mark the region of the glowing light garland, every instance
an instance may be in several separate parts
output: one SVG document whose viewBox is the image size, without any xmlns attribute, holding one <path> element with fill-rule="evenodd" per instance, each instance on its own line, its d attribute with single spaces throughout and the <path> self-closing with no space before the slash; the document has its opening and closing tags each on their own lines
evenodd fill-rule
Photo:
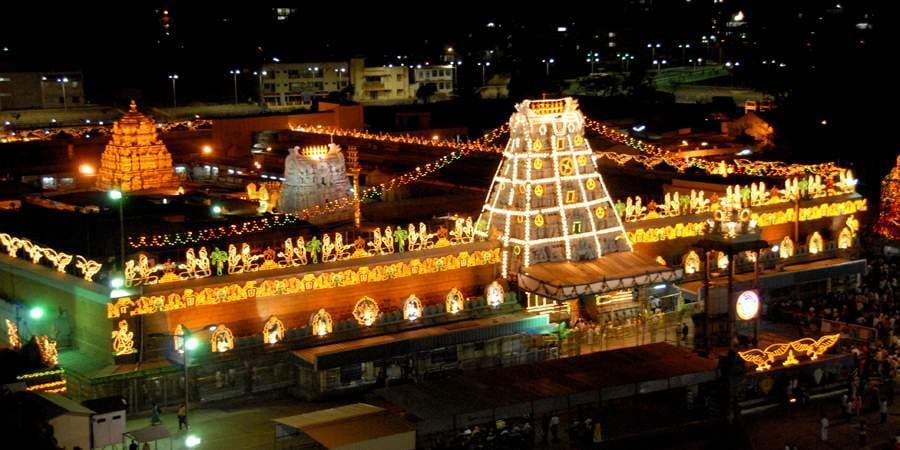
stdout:
<svg viewBox="0 0 900 450">
<path fill-rule="evenodd" d="M 33 129 L 18 130 L 10 128 L 0 129 L 0 143 L 27 142 L 41 140 L 47 140 L 65 137 L 73 137 L 79 139 L 89 139 L 95 137 L 109 135 L 113 123 L 105 124 L 99 124 L 91 125 L 64 127 L 56 127 Z M 163 123 L 157 123 L 157 132 L 186 131 L 194 131 L 211 128 L 214 121 L 202 119 L 184 121 L 178 121 Z"/>
<path fill-rule="evenodd" d="M 5 249 L 7 255 L 14 258 L 19 257 L 29 260 L 33 264 L 40 264 L 42 259 L 46 259 L 54 268 L 57 272 L 66 273 L 70 263 L 73 261 L 73 256 L 50 248 L 41 247 L 28 239 L 16 237 L 5 233 L 0 233 L 0 243 Z M 92 260 L 89 260 L 80 255 L 74 255 L 74 259 L 76 263 L 74 266 L 80 272 L 80 276 L 87 281 L 92 281 L 93 277 L 101 268 L 102 264 Z M 19 250 L 25 250 L 24 254 L 19 256 Z"/>
<path fill-rule="evenodd" d="M 253 233 L 269 230 L 299 223 L 299 218 L 285 214 L 276 214 L 271 216 L 249 220 L 238 224 L 225 225 L 180 233 L 133 236 L 128 236 L 129 246 L 136 249 L 141 248 L 179 246 Z"/>
<path fill-rule="evenodd" d="M 753 349 L 746 351 L 738 352 L 738 354 L 743 360 L 756 365 L 756 371 L 762 372 L 771 368 L 773 363 L 778 359 L 786 355 L 788 356 L 782 366 L 790 366 L 798 363 L 793 352 L 804 354 L 809 357 L 812 361 L 816 360 L 838 342 L 841 334 L 834 334 L 832 335 L 825 335 L 816 340 L 809 337 L 786 343 L 778 343 L 770 345 L 764 349 Z"/>
</svg>

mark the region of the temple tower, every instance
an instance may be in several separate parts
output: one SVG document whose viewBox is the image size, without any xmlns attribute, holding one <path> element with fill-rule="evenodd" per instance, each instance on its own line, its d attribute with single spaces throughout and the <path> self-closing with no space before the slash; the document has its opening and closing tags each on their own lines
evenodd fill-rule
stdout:
<svg viewBox="0 0 900 450">
<path fill-rule="evenodd" d="M 172 187 L 177 184 L 174 175 L 171 155 L 157 134 L 155 122 L 137 110 L 136 102 L 132 101 L 128 112 L 113 125 L 111 137 L 104 150 L 97 179 L 97 187 L 101 189 L 119 188 L 124 192 L 165 187 Z"/>
<path fill-rule="evenodd" d="M 481 214 L 476 233 L 484 237 L 499 238 L 503 243 L 503 274 L 516 273 L 521 268 L 544 262 L 592 260 L 613 252 L 631 251 L 631 247 L 602 178 L 592 158 L 592 151 L 584 135 L 584 118 L 575 99 L 567 98 L 551 100 L 527 100 L 517 105 L 509 123 L 510 137 Z"/>
</svg>

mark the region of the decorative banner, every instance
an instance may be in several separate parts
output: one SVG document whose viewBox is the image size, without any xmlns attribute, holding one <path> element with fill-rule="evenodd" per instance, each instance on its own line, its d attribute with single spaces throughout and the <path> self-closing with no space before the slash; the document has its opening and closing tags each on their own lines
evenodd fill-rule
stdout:
<svg viewBox="0 0 900 450">
<path fill-rule="evenodd" d="M 771 364 L 781 358 L 787 356 L 782 365 L 785 366 L 790 366 L 798 363 L 794 352 L 808 356 L 811 361 L 817 360 L 817 358 L 826 352 L 838 342 L 841 334 L 833 334 L 831 335 L 825 335 L 816 340 L 807 337 L 787 343 L 778 343 L 770 345 L 764 349 L 753 349 L 746 351 L 738 352 L 738 354 L 743 360 L 756 365 L 756 371 L 762 372 L 771 368 Z"/>
<path fill-rule="evenodd" d="M 369 297 L 362 297 L 356 304 L 352 312 L 353 316 L 359 325 L 366 327 L 370 327 L 375 323 L 379 316 L 380 312 L 377 302 L 373 299 Z"/>
<path fill-rule="evenodd" d="M 756 318 L 758 314 L 760 306 L 760 301 L 758 293 L 756 290 L 747 290 L 742 292 L 737 296 L 736 307 L 737 316 L 743 320 L 750 320 Z"/>
<path fill-rule="evenodd" d="M 136 353 L 137 351 L 134 347 L 134 332 L 129 331 L 128 322 L 124 319 L 119 322 L 117 330 L 112 331 L 113 349 L 116 356 L 126 355 Z"/>
<path fill-rule="evenodd" d="M 28 260 L 33 264 L 40 264 L 42 259 L 46 259 L 58 272 L 65 273 L 68 266 L 73 260 L 73 256 L 65 253 L 59 252 L 51 248 L 47 248 L 41 247 L 29 240 L 24 238 L 15 237 L 5 233 L 0 233 L 0 245 L 4 246 L 7 255 L 13 258 L 20 257 Z M 91 282 L 94 275 L 99 272 L 102 264 L 92 260 L 88 260 L 80 255 L 74 255 L 75 267 L 78 271 L 80 276 L 87 281 Z M 18 254 L 19 250 L 26 251 L 22 256 Z"/>
</svg>

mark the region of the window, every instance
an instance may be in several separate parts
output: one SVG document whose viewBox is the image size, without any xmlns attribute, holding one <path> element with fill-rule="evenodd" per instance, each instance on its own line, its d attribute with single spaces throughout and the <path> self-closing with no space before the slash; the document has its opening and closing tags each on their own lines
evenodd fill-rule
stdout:
<svg viewBox="0 0 900 450">
<path fill-rule="evenodd" d="M 365 79 L 366 82 L 370 82 L 374 83 L 381 82 L 381 77 L 379 76 L 366 76 Z"/>
<path fill-rule="evenodd" d="M 566 197 L 565 202 L 568 203 L 573 203 L 577 200 L 577 196 L 576 191 L 572 190 L 568 190 L 566 193 Z"/>
<path fill-rule="evenodd" d="M 582 222 L 580 221 L 574 221 L 572 224 L 572 233 L 574 234 L 578 234 L 582 232 Z"/>
<path fill-rule="evenodd" d="M 431 75 L 433 77 L 437 77 L 438 75 L 438 71 L 436 70 L 432 70 Z"/>
<path fill-rule="evenodd" d="M 295 78 L 300 78 L 300 71 L 298 70 L 288 70 L 288 78 L 294 79 Z"/>
<path fill-rule="evenodd" d="M 557 149 L 562 149 L 566 148 L 566 139 L 564 136 L 560 136 L 556 138 L 556 143 Z"/>
<path fill-rule="evenodd" d="M 401 82 L 402 80 L 402 74 L 397 74 L 396 76 L 396 80 L 397 82 Z"/>
</svg>

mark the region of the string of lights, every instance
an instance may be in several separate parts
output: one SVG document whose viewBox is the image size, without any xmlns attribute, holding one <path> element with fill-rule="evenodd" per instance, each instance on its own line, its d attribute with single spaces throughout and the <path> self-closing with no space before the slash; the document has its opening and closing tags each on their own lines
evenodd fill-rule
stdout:
<svg viewBox="0 0 900 450">
<path fill-rule="evenodd" d="M 43 377 L 55 375 L 60 375 L 66 372 L 61 368 L 58 369 L 45 371 L 25 374 L 16 376 L 16 380 L 24 380 Z"/>
<path fill-rule="evenodd" d="M 81 126 L 53 127 L 17 130 L 9 127 L 0 129 L 0 143 L 24 142 L 54 139 L 60 137 L 72 137 L 78 139 L 89 139 L 93 137 L 109 135 L 112 124 L 99 121 L 93 124 L 89 123 Z M 187 130 L 194 131 L 212 127 L 214 121 L 203 119 L 157 123 L 157 130 L 164 133 L 176 130 Z"/>
<path fill-rule="evenodd" d="M 294 224 L 300 220 L 296 217 L 286 214 L 277 214 L 270 216 L 246 221 L 239 224 L 206 228 L 201 230 L 178 233 L 132 236 L 128 238 L 130 247 L 135 248 L 162 247 L 176 246 L 192 244 L 228 237 L 258 232 Z"/>
</svg>

